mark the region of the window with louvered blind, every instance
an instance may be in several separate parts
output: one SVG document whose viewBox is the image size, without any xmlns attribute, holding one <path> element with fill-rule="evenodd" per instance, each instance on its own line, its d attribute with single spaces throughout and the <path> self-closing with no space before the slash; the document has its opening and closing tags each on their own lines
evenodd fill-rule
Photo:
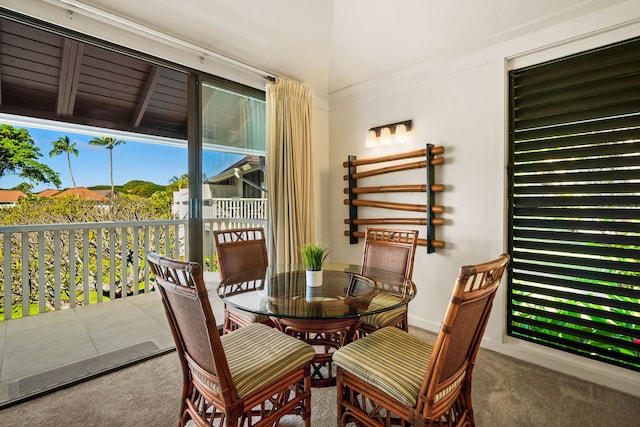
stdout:
<svg viewBox="0 0 640 427">
<path fill-rule="evenodd" d="M 509 240 L 513 271 L 509 278 L 508 335 L 634 370 L 640 372 L 640 38 L 630 40 L 510 72 L 510 211 Z"/>
</svg>

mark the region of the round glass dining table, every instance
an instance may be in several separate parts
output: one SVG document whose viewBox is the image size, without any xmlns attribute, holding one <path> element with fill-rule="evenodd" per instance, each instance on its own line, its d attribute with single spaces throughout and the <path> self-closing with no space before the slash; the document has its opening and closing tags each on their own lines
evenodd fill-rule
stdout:
<svg viewBox="0 0 640 427">
<path fill-rule="evenodd" d="M 414 283 L 399 274 L 375 268 L 362 269 L 358 265 L 342 264 L 324 264 L 321 286 L 307 286 L 306 270 L 297 265 L 281 265 L 271 266 L 266 269 L 247 270 L 239 274 L 227 278 L 218 285 L 217 292 L 225 304 L 246 312 L 268 316 L 280 330 L 307 342 L 316 348 L 316 355 L 312 363 L 312 385 L 317 386 L 335 385 L 335 372 L 332 362 L 332 353 L 341 346 L 353 340 L 360 324 L 369 316 L 398 308 L 409 303 L 415 295 L 416 289 Z"/>
</svg>

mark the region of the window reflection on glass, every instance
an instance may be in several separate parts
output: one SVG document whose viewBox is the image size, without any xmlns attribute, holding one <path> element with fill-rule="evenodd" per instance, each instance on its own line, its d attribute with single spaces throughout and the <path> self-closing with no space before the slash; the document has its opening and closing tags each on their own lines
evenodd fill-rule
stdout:
<svg viewBox="0 0 640 427">
<path fill-rule="evenodd" d="M 202 124 L 203 146 L 202 162 L 203 178 L 203 214 L 204 228 L 203 249 L 205 269 L 209 271 L 216 271 L 212 230 L 253 226 L 266 227 L 266 180 L 265 176 L 266 134 L 266 105 L 263 98 L 216 86 L 205 82 L 202 86 L 203 119 Z"/>
</svg>

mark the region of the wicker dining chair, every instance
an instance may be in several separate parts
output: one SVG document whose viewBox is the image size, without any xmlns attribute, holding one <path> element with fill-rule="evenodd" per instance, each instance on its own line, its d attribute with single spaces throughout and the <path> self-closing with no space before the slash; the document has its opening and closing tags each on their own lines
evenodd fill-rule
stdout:
<svg viewBox="0 0 640 427">
<path fill-rule="evenodd" d="M 471 392 L 472 370 L 491 310 L 494 297 L 509 260 L 508 254 L 503 254 L 496 259 L 485 263 L 461 267 L 451 297 L 439 334 L 435 343 L 425 341 L 395 327 L 385 327 L 347 345 L 336 351 L 332 357 L 337 367 L 338 426 L 344 426 L 348 422 L 369 426 L 474 426 Z"/>
<path fill-rule="evenodd" d="M 415 254 L 418 237 L 418 231 L 412 230 L 377 228 L 367 228 L 365 235 L 362 266 L 363 274 L 366 269 L 373 268 L 380 269 L 397 273 L 408 279 L 412 278 Z M 383 327 L 394 325 L 406 331 L 408 330 L 408 308 L 406 304 L 395 309 L 366 317 L 358 329 L 358 335 L 361 337 Z"/>
<path fill-rule="evenodd" d="M 310 427 L 310 398 L 311 394 L 310 363 L 315 354 L 313 347 L 276 329 L 258 323 L 250 325 L 228 334 L 220 336 L 209 300 L 199 263 L 178 261 L 150 252 L 146 256 L 157 285 L 175 342 L 183 373 L 183 384 L 178 426 L 183 426 L 192 419 L 198 426 L 276 426 L 280 418 L 287 414 L 298 414 L 303 418 L 305 427 Z"/>
<path fill-rule="evenodd" d="M 249 269 L 266 269 L 268 265 L 268 257 L 264 229 L 259 227 L 254 227 L 214 231 L 214 238 L 218 259 L 218 266 L 221 280 L 231 277 Z M 263 323 L 273 327 L 273 323 L 268 316 L 251 313 L 230 307 L 224 304 L 224 316 L 223 333 L 227 333 L 252 323 Z"/>
</svg>

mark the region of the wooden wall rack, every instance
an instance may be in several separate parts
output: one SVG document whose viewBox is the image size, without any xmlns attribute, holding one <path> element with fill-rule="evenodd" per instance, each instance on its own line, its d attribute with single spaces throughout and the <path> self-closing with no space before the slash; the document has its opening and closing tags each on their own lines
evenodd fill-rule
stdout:
<svg viewBox="0 0 640 427">
<path fill-rule="evenodd" d="M 352 155 L 348 155 L 348 160 L 342 164 L 348 170 L 348 174 L 344 176 L 344 180 L 348 182 L 348 187 L 343 190 L 348 196 L 343 203 L 349 206 L 349 218 L 345 220 L 345 224 L 349 225 L 349 230 L 345 230 L 344 234 L 350 238 L 350 244 L 358 243 L 358 238 L 364 238 L 364 232 L 357 231 L 359 225 L 395 224 L 412 225 L 425 225 L 427 232 L 426 239 L 418 239 L 418 245 L 427 246 L 427 253 L 434 253 L 436 248 L 441 248 L 445 246 L 444 242 L 435 239 L 435 226 L 444 224 L 443 218 L 436 218 L 436 215 L 444 213 L 444 207 L 435 204 L 435 194 L 444 191 L 444 185 L 434 184 L 434 167 L 444 163 L 444 157 L 435 157 L 444 153 L 444 147 L 426 144 L 426 148 L 409 152 L 390 155 L 375 158 L 359 159 Z M 398 172 L 418 168 L 426 168 L 426 184 L 413 184 L 363 187 L 358 187 L 358 180 L 378 175 Z M 426 204 L 410 204 L 365 200 L 357 199 L 358 194 L 373 193 L 395 193 L 397 192 L 426 192 Z M 358 218 L 358 206 L 425 213 L 425 217 L 395 218 Z M 425 158 L 421 160 L 359 172 L 357 166 L 369 165 L 415 158 Z"/>
</svg>

